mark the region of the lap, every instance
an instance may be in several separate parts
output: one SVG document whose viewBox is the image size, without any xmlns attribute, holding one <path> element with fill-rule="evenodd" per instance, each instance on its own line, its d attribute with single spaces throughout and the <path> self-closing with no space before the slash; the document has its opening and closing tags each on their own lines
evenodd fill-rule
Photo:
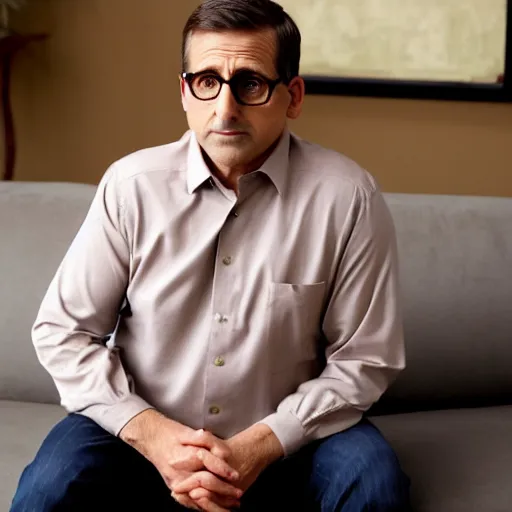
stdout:
<svg viewBox="0 0 512 512">
<path fill-rule="evenodd" d="M 70 415 L 54 427 L 43 443 L 34 460 L 25 470 L 20 481 L 11 512 L 34 509 L 43 512 L 103 510 L 162 510 L 177 512 L 186 510 L 173 500 L 163 480 L 151 463 L 130 446 L 104 430 L 91 420 L 81 415 Z M 242 499 L 242 512 L 249 512 L 265 510 L 280 512 L 288 510 L 330 512 L 386 512 L 407 510 L 408 479 L 401 471 L 394 452 L 376 428 L 366 419 L 350 429 L 310 444 L 299 451 L 267 468 Z"/>
</svg>

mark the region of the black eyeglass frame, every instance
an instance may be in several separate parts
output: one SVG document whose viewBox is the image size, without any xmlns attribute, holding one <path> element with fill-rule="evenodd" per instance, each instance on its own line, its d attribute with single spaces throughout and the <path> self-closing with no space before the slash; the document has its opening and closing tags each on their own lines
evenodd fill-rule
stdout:
<svg viewBox="0 0 512 512">
<path fill-rule="evenodd" d="M 270 100 L 275 89 L 280 83 L 284 83 L 283 79 L 280 77 L 274 80 L 268 78 L 256 72 L 251 72 L 251 73 L 244 71 L 236 73 L 228 80 L 225 79 L 217 73 L 210 70 L 206 70 L 197 73 L 189 72 L 182 72 L 180 77 L 186 81 L 193 96 L 200 101 L 210 101 L 215 99 L 220 95 L 223 85 L 226 84 L 230 87 L 231 92 L 238 104 L 245 106 L 261 106 L 267 104 Z M 265 82 L 269 88 L 266 99 L 262 102 L 256 103 L 246 103 L 240 98 L 233 83 L 241 74 L 252 74 Z M 196 77 L 201 75 L 210 75 L 218 80 L 221 85 L 217 94 L 210 98 L 205 99 L 198 96 L 195 92 L 192 86 L 192 80 Z"/>
</svg>

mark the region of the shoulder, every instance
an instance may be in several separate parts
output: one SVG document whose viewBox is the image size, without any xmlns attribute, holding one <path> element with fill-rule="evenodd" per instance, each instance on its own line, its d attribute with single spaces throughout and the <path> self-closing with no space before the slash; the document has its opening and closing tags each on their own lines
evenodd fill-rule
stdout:
<svg viewBox="0 0 512 512">
<path fill-rule="evenodd" d="M 179 141 L 163 145 L 142 149 L 127 155 L 114 162 L 109 170 L 115 176 L 117 183 L 125 183 L 139 177 L 144 176 L 148 177 L 166 175 L 185 171 L 187 162 L 189 144 L 191 133 L 187 131 Z"/>
<path fill-rule="evenodd" d="M 292 174 L 308 184 L 330 188 L 334 191 L 347 190 L 357 191 L 365 195 L 371 196 L 378 188 L 376 181 L 372 175 L 353 160 L 338 152 L 304 140 L 292 134 L 290 150 L 290 162 Z"/>
</svg>

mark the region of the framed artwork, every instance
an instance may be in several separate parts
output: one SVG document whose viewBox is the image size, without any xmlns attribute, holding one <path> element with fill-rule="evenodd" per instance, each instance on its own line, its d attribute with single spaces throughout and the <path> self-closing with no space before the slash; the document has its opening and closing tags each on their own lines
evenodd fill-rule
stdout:
<svg viewBox="0 0 512 512">
<path fill-rule="evenodd" d="M 512 0 L 277 0 L 298 24 L 302 34 L 301 74 L 306 79 L 307 93 L 318 94 L 482 101 L 512 101 Z"/>
</svg>

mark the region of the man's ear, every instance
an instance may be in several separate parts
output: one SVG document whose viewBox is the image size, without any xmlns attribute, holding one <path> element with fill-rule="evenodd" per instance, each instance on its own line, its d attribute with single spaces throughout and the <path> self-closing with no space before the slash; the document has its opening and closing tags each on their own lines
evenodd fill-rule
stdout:
<svg viewBox="0 0 512 512">
<path fill-rule="evenodd" d="M 187 112 L 187 105 L 188 103 L 186 95 L 187 89 L 187 84 L 185 80 L 180 76 L 179 78 L 180 82 L 181 99 L 184 112 Z"/>
<path fill-rule="evenodd" d="M 288 86 L 289 94 L 290 92 L 291 98 L 290 103 L 287 112 L 287 117 L 291 119 L 297 119 L 300 115 L 302 111 L 302 106 L 304 101 L 305 93 L 305 85 L 304 80 L 300 77 L 295 77 Z"/>
</svg>

